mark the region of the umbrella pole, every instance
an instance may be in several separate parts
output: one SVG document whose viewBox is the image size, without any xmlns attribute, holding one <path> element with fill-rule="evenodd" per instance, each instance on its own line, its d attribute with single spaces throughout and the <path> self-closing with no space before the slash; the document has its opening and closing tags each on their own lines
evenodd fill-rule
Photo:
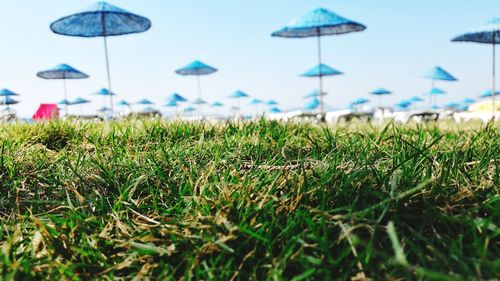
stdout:
<svg viewBox="0 0 500 281">
<path fill-rule="evenodd" d="M 434 89 L 435 85 L 435 81 L 436 80 L 432 79 L 431 86 L 431 91 L 429 93 L 429 103 L 431 110 L 434 104 L 433 103 L 433 97 L 432 90 Z"/>
<path fill-rule="evenodd" d="M 323 90 L 323 79 L 321 71 L 321 67 L 320 70 L 319 80 L 320 100 L 320 107 L 321 121 L 324 121 L 324 109 Z M 318 35 L 318 39 L 317 43 L 318 51 L 318 60 L 320 66 L 322 62 L 321 37 L 319 27 L 317 31 Z"/>
<path fill-rule="evenodd" d="M 65 77 L 63 80 L 64 90 L 64 100 L 66 101 L 64 105 L 65 109 L 65 115 L 67 118 L 68 114 L 68 102 L 67 89 L 67 85 Z"/>
<path fill-rule="evenodd" d="M 493 55 L 492 74 L 493 78 L 492 85 L 492 121 L 495 121 L 495 112 L 496 110 L 495 105 L 496 87 L 496 80 L 495 82 L 496 74 L 496 55 L 495 32 L 493 35 Z"/>
<path fill-rule="evenodd" d="M 110 96 L 110 107 L 111 115 L 113 118 L 114 113 L 113 102 L 113 97 L 110 69 L 109 56 L 108 52 L 107 37 L 105 36 L 103 36 L 104 41 L 104 45 L 106 62 L 107 76 L 108 84 L 108 88 Z"/>
</svg>

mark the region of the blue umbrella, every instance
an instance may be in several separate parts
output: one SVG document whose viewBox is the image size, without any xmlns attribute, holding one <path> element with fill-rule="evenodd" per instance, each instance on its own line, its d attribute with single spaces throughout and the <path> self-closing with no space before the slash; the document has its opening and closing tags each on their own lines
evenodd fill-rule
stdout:
<svg viewBox="0 0 500 281">
<path fill-rule="evenodd" d="M 466 98 L 462 100 L 462 103 L 467 104 L 471 104 L 475 102 L 477 100 L 475 100 L 471 98 Z"/>
<path fill-rule="evenodd" d="M 200 61 L 197 60 L 184 67 L 175 71 L 178 74 L 186 76 L 197 76 L 198 86 L 198 97 L 200 98 L 202 97 L 201 82 L 200 76 L 205 75 L 209 75 L 213 73 L 218 71 L 217 69 L 204 63 Z"/>
<path fill-rule="evenodd" d="M 250 105 L 255 105 L 262 104 L 263 102 L 262 100 L 258 99 L 252 99 L 249 104 Z"/>
<path fill-rule="evenodd" d="M 280 113 L 283 111 L 279 109 L 280 108 L 274 107 L 270 109 L 269 108 L 269 112 L 274 113 Z"/>
<path fill-rule="evenodd" d="M 305 99 L 311 98 L 315 98 L 320 96 L 320 91 L 316 89 L 312 91 L 308 94 L 302 97 Z"/>
<path fill-rule="evenodd" d="M 104 41 L 104 45 L 108 80 L 108 89 L 112 90 L 107 41 L 107 37 L 144 32 L 148 30 L 151 26 L 150 20 L 144 17 L 134 14 L 105 2 L 98 2 L 87 9 L 81 12 L 61 18 L 50 25 L 50 29 L 57 34 L 69 36 L 84 37 L 103 37 Z M 112 95 L 109 95 L 110 99 L 110 106 L 111 115 L 113 115 L 113 104 Z"/>
<path fill-rule="evenodd" d="M 12 99 L 11 96 L 5 96 L 4 100 L 0 102 L 0 105 L 4 105 L 6 106 L 6 110 L 9 110 L 10 109 L 10 105 L 14 105 L 19 103 L 19 101 Z"/>
<path fill-rule="evenodd" d="M 484 25 L 471 31 L 456 37 L 451 40 L 454 42 L 471 42 L 488 44 L 492 44 L 492 87 L 491 92 L 496 93 L 495 77 L 496 75 L 496 44 L 500 44 L 500 18 L 496 18 L 489 21 Z M 494 120 L 494 113 L 496 109 L 495 104 L 495 95 L 491 95 L 492 105 L 492 115 Z"/>
<path fill-rule="evenodd" d="M 174 99 L 170 99 L 165 106 L 168 107 L 176 107 L 178 106 L 178 102 Z"/>
<path fill-rule="evenodd" d="M 317 77 L 332 76 L 339 75 L 343 74 L 343 73 L 325 64 L 320 64 L 315 67 L 302 74 L 301 75 L 301 76 L 306 77 Z M 322 93 L 322 96 L 327 94 L 323 92 L 319 92 Z M 320 98 L 320 103 L 322 102 L 323 98 L 321 97 Z M 322 104 L 321 106 L 320 104 L 321 108 L 323 108 Z M 320 82 L 322 83 L 322 79 Z"/>
<path fill-rule="evenodd" d="M 211 106 L 212 107 L 220 107 L 225 106 L 221 103 L 216 101 L 217 102 L 212 103 Z"/>
<path fill-rule="evenodd" d="M 231 98 L 235 98 L 239 99 L 240 98 L 245 98 L 250 96 L 244 92 L 243 92 L 239 90 L 238 90 L 234 92 L 228 97 Z"/>
<path fill-rule="evenodd" d="M 109 111 L 112 109 L 109 107 L 104 106 L 100 108 L 96 111 L 104 113 Z"/>
<path fill-rule="evenodd" d="M 405 109 L 406 109 L 413 103 L 409 100 L 404 100 L 396 104 L 396 107 L 398 108 Z"/>
<path fill-rule="evenodd" d="M 313 68 L 302 74 L 301 75 L 301 76 L 308 77 L 313 77 L 330 76 L 339 75 L 344 73 L 332 68 L 329 66 L 325 64 L 321 64 Z"/>
<path fill-rule="evenodd" d="M 83 104 L 90 103 L 90 101 L 86 99 L 79 97 L 77 98 L 73 101 L 72 100 L 71 105 L 78 105 Z"/>
<path fill-rule="evenodd" d="M 246 98 L 250 96 L 244 92 L 240 90 L 238 90 L 234 92 L 229 96 L 229 98 L 233 98 L 237 100 L 238 105 L 237 106 L 238 109 L 240 109 L 240 99 L 242 98 Z"/>
<path fill-rule="evenodd" d="M 182 96 L 177 93 L 175 93 L 171 94 L 168 98 L 168 100 L 173 100 L 177 102 L 187 102 L 188 100 Z"/>
<path fill-rule="evenodd" d="M 369 102 L 369 100 L 365 98 L 359 98 L 357 99 L 353 101 L 352 100 L 352 104 L 356 105 L 360 105 L 365 104 Z"/>
<path fill-rule="evenodd" d="M 56 79 L 63 80 L 64 88 L 64 100 L 68 101 L 66 79 L 84 79 L 89 77 L 88 75 L 66 64 L 60 64 L 50 69 L 43 71 L 37 72 L 37 76 L 44 79 Z M 68 104 L 64 104 L 65 106 L 65 114 L 68 115 Z"/>
<path fill-rule="evenodd" d="M 71 105 L 71 102 L 65 99 L 64 99 L 59 102 L 57 103 L 60 105 L 64 105 L 66 106 Z"/>
<path fill-rule="evenodd" d="M 500 91 L 496 91 L 494 95 L 491 93 L 493 93 L 492 90 L 488 90 L 486 91 L 478 97 L 483 98 L 484 98 L 500 95 Z"/>
<path fill-rule="evenodd" d="M 94 95 L 107 96 L 114 96 L 117 94 L 113 93 L 107 89 L 105 88 L 103 88 L 98 91 L 94 93 Z"/>
<path fill-rule="evenodd" d="M 415 96 L 411 98 L 407 101 L 409 101 L 414 103 L 417 102 L 421 102 L 425 100 L 417 96 Z"/>
<path fill-rule="evenodd" d="M 196 98 L 198 99 L 193 100 L 192 104 L 197 105 L 202 105 L 207 103 L 206 101 L 200 98 Z"/>
<path fill-rule="evenodd" d="M 425 72 L 424 77 L 430 79 L 434 80 L 451 81 L 458 81 L 456 78 L 442 68 L 438 66 L 436 66 L 434 67 L 429 69 Z"/>
<path fill-rule="evenodd" d="M 121 106 L 125 106 L 130 107 L 130 106 L 129 102 L 128 102 L 124 100 L 120 100 L 120 101 L 116 103 L 116 105 Z"/>
<path fill-rule="evenodd" d="M 95 95 L 102 96 L 103 98 L 103 108 L 106 107 L 105 104 L 105 98 L 108 96 L 115 96 L 115 94 L 108 90 L 109 89 L 103 88 L 93 94 Z M 111 111 L 111 108 L 110 109 Z"/>
<path fill-rule="evenodd" d="M 18 96 L 20 95 L 16 93 L 11 91 L 8 89 L 4 89 L 0 90 L 0 97 L 4 97 L 3 103 L 0 104 L 5 105 L 8 107 L 5 109 L 9 109 L 9 103 L 10 101 L 14 101 L 14 102 L 16 101 L 10 98 L 10 97 L 14 96 Z"/>
<path fill-rule="evenodd" d="M 196 108 L 190 106 L 186 108 L 183 110 L 186 112 L 191 112 L 196 111 Z"/>
<path fill-rule="evenodd" d="M 271 105 L 269 106 L 278 105 L 278 102 L 277 102 L 273 100 L 270 100 L 266 102 L 266 105 Z"/>
<path fill-rule="evenodd" d="M 458 81 L 456 78 L 441 67 L 437 66 L 436 66 L 427 70 L 424 75 L 424 78 L 431 79 L 431 91 L 428 93 L 430 94 L 429 101 L 430 105 L 434 105 L 436 100 L 431 97 L 437 94 L 444 94 L 444 92 L 440 93 L 432 93 L 435 88 L 435 82 L 438 80 L 443 81 L 447 81 L 451 82 Z"/>
<path fill-rule="evenodd" d="M 145 99 L 142 99 L 137 102 L 136 103 L 136 104 L 145 105 L 153 105 L 154 103 L 149 100 L 144 98 Z"/>
<path fill-rule="evenodd" d="M 445 91 L 438 88 L 433 88 L 428 92 L 424 94 L 429 95 L 443 95 L 447 93 Z"/>
<path fill-rule="evenodd" d="M 3 89 L 1 90 L 0 91 L 0 96 L 7 97 L 15 96 L 19 96 L 19 94 L 13 92 L 8 89 Z"/>
<path fill-rule="evenodd" d="M 340 16 L 330 11 L 323 8 L 319 8 L 305 14 L 305 15 L 281 29 L 273 33 L 272 36 L 290 38 L 317 37 L 318 47 L 318 65 L 322 65 L 321 46 L 321 36 L 346 34 L 347 33 L 361 31 L 367 28 L 364 25 Z M 319 76 L 319 87 L 320 93 L 323 93 L 323 89 L 322 76 Z M 321 112 L 323 113 L 323 108 L 322 95 L 320 95 L 321 107 Z"/>
<path fill-rule="evenodd" d="M 453 109 L 458 107 L 461 105 L 458 103 L 454 102 L 450 102 L 446 104 L 445 103 L 445 107 Z"/>
<path fill-rule="evenodd" d="M 469 107 L 469 105 L 467 104 L 463 104 L 461 105 L 460 105 L 456 108 L 460 111 L 467 111 Z"/>
<path fill-rule="evenodd" d="M 370 94 L 375 95 L 379 97 L 379 107 L 383 106 L 382 105 L 381 98 L 383 95 L 388 95 L 392 94 L 392 92 L 386 89 L 381 87 L 381 88 L 376 89 L 370 92 Z"/>
<path fill-rule="evenodd" d="M 320 100 L 318 98 L 314 98 L 305 105 L 305 109 L 308 110 L 313 110 L 317 109 L 320 105 Z"/>
</svg>

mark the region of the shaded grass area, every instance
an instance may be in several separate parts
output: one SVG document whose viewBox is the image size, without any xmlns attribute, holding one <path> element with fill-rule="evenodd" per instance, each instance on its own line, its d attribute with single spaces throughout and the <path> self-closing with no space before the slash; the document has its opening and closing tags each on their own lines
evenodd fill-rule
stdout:
<svg viewBox="0 0 500 281">
<path fill-rule="evenodd" d="M 0 273 L 3 279 L 94 279 L 128 280 L 133 278 L 243 280 L 289 279 L 294 280 L 362 279 L 453 280 L 500 278 L 500 132 L 498 127 L 456 129 L 435 125 L 420 127 L 399 127 L 391 124 L 381 128 L 327 127 L 262 121 L 253 123 L 212 125 L 196 123 L 172 123 L 155 120 L 124 123 L 50 123 L 30 125 L 7 125 L 0 128 Z"/>
</svg>

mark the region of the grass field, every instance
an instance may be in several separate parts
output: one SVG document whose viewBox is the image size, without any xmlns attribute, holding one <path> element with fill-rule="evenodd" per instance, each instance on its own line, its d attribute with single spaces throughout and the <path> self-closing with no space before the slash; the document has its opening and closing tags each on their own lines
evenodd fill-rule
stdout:
<svg viewBox="0 0 500 281">
<path fill-rule="evenodd" d="M 93 279 L 126 280 L 134 279 L 273 280 L 445 280 L 500 280 L 500 131 L 498 127 L 465 126 L 461 129 L 435 125 L 404 127 L 389 124 L 385 127 L 354 126 L 330 128 L 313 125 L 286 124 L 263 121 L 253 123 L 216 125 L 149 120 L 126 123 L 81 123 L 12 124 L 0 127 L 0 275 L 2 280 L 16 279 L 83 280 Z"/>
</svg>

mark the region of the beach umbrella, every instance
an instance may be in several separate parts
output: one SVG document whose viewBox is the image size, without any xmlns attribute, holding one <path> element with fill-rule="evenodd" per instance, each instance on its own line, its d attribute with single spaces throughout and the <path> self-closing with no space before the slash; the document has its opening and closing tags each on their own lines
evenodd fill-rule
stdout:
<svg viewBox="0 0 500 281">
<path fill-rule="evenodd" d="M 182 96 L 177 93 L 175 93 L 171 94 L 167 99 L 170 101 L 173 100 L 177 102 L 187 102 L 188 100 Z"/>
<path fill-rule="evenodd" d="M 314 67 L 301 75 L 301 76 L 306 77 L 318 77 L 331 76 L 340 75 L 344 73 L 332 68 L 329 66 L 325 64 L 321 64 L 319 65 Z"/>
<path fill-rule="evenodd" d="M 294 38 L 317 37 L 318 57 L 318 65 L 322 66 L 321 41 L 321 36 L 338 35 L 354 32 L 362 31 L 367 28 L 364 25 L 340 16 L 324 8 L 318 8 L 307 13 L 300 18 L 292 22 L 283 28 L 277 31 L 272 33 L 272 36 L 290 38 Z M 322 76 L 318 76 L 319 80 L 319 84 L 321 107 L 321 111 L 323 114 L 323 89 Z"/>
<path fill-rule="evenodd" d="M 430 91 L 424 94 L 425 95 L 429 95 L 430 102 L 431 104 L 431 108 L 435 108 L 434 107 L 436 104 L 437 96 L 446 94 L 446 91 L 443 90 L 438 88 L 433 87 Z"/>
<path fill-rule="evenodd" d="M 120 101 L 116 103 L 116 105 L 121 106 L 125 106 L 130 107 L 130 104 L 128 102 L 124 100 L 120 100 Z"/>
<path fill-rule="evenodd" d="M 178 109 L 179 103 L 176 99 L 172 97 L 172 98 L 169 99 L 165 105 L 165 107 L 174 107 L 175 109 L 175 115 L 179 114 L 178 113 Z"/>
<path fill-rule="evenodd" d="M 98 2 L 85 10 L 62 18 L 54 22 L 50 25 L 50 29 L 57 34 L 69 36 L 92 38 L 93 37 L 103 37 L 105 54 L 106 65 L 108 85 L 108 89 L 111 91 L 112 87 L 109 60 L 107 41 L 107 37 L 112 36 L 116 36 L 135 33 L 139 33 L 147 31 L 151 26 L 150 20 L 142 16 L 134 14 L 105 2 Z M 112 116 L 113 114 L 113 96 L 109 94 L 110 102 L 110 110 Z"/>
<path fill-rule="evenodd" d="M 52 79 L 63 80 L 64 98 L 67 102 L 68 99 L 67 90 L 67 86 L 66 79 L 84 79 L 89 77 L 88 75 L 76 69 L 69 65 L 65 64 L 60 64 L 50 69 L 38 72 L 37 76 L 44 79 Z M 68 107 L 69 103 L 64 104 L 65 115 L 68 115 Z"/>
<path fill-rule="evenodd" d="M 198 60 L 196 60 L 184 67 L 175 71 L 178 74 L 185 76 L 195 76 L 197 77 L 198 85 L 198 97 L 201 98 L 202 96 L 201 84 L 201 80 L 200 76 L 205 75 L 209 75 L 218 71 L 217 69 L 202 62 Z"/>
<path fill-rule="evenodd" d="M 183 110 L 186 112 L 191 112 L 196 111 L 196 108 L 195 108 L 191 106 L 188 107 Z"/>
<path fill-rule="evenodd" d="M 9 105 L 12 105 L 8 103 L 14 101 L 11 97 L 14 96 L 18 96 L 20 95 L 8 89 L 1 89 L 0 92 L 0 97 L 4 97 L 2 102 L 1 105 L 6 105 L 6 110 L 8 110 L 10 108 Z"/>
<path fill-rule="evenodd" d="M 444 107 L 454 109 L 460 106 L 460 104 L 455 102 L 450 102 L 444 105 L 446 106 Z"/>
<path fill-rule="evenodd" d="M 14 105 L 19 103 L 19 101 L 15 100 L 9 96 L 5 96 L 5 97 L 1 102 L 0 100 L 0 105 L 4 105 L 6 106 L 5 110 L 9 110 L 10 109 L 10 105 Z"/>
<path fill-rule="evenodd" d="M 404 100 L 396 104 L 396 107 L 402 109 L 406 109 L 413 103 L 409 100 Z"/>
<path fill-rule="evenodd" d="M 155 104 L 151 101 L 147 99 L 144 98 L 142 99 L 137 102 L 136 103 L 136 104 L 143 105 L 151 105 Z"/>
<path fill-rule="evenodd" d="M 203 105 L 207 103 L 206 101 L 200 98 L 197 98 L 191 102 L 192 104 L 197 105 Z"/>
<path fill-rule="evenodd" d="M 229 96 L 229 98 L 233 98 L 237 100 L 237 105 L 239 111 L 240 108 L 240 99 L 242 98 L 246 98 L 250 96 L 244 92 L 240 90 L 238 90 L 234 92 Z"/>
<path fill-rule="evenodd" d="M 370 94 L 378 96 L 379 100 L 379 107 L 382 107 L 382 101 L 381 99 L 383 95 L 388 95 L 392 94 L 392 92 L 386 89 L 381 87 L 382 88 L 378 88 L 370 92 Z"/>
<path fill-rule="evenodd" d="M 315 98 L 313 99 L 306 104 L 304 108 L 307 110 L 311 111 L 317 109 L 320 105 L 320 100 L 317 98 Z"/>
<path fill-rule="evenodd" d="M 266 106 L 267 105 L 271 106 L 278 105 L 278 102 L 277 102 L 273 100 L 270 100 L 266 102 Z"/>
<path fill-rule="evenodd" d="M 176 100 L 172 99 L 170 100 L 169 100 L 165 106 L 168 107 L 176 107 L 178 106 L 178 102 Z"/>
<path fill-rule="evenodd" d="M 365 98 L 359 98 L 357 99 L 353 101 L 352 100 L 352 104 L 356 105 L 360 105 L 365 104 L 369 102 L 369 100 Z"/>
<path fill-rule="evenodd" d="M 466 98 L 462 100 L 462 103 L 467 104 L 471 104 L 477 101 L 471 98 Z"/>
<path fill-rule="evenodd" d="M 365 98 L 358 98 L 351 102 L 351 108 L 354 108 L 352 109 L 357 110 L 359 106 L 360 106 L 369 102 L 369 100 Z"/>
<path fill-rule="evenodd" d="M 86 99 L 79 97 L 77 98 L 73 101 L 72 100 L 71 105 L 79 105 L 83 104 L 90 103 L 90 101 Z"/>
<path fill-rule="evenodd" d="M 301 75 L 301 76 L 306 77 L 317 77 L 321 78 L 327 76 L 332 76 L 339 75 L 343 74 L 343 73 L 325 64 L 320 64 L 315 67 L 302 74 Z M 320 98 L 320 106 L 323 111 L 324 105 L 322 104 L 323 102 L 323 98 L 322 96 L 326 95 L 326 92 L 320 91 L 318 95 Z M 320 82 L 322 85 L 322 80 Z"/>
<path fill-rule="evenodd" d="M 316 89 L 312 91 L 311 92 L 304 96 L 302 97 L 305 99 L 312 98 L 316 98 L 320 96 L 320 91 Z"/>
<path fill-rule="evenodd" d="M 417 96 L 414 96 L 407 101 L 409 101 L 413 103 L 420 102 L 424 101 L 425 100 Z"/>
<path fill-rule="evenodd" d="M 62 100 L 57 103 L 60 105 L 64 105 L 66 107 L 69 105 L 71 105 L 71 102 L 65 99 Z"/>
<path fill-rule="evenodd" d="M 255 99 L 252 99 L 249 103 L 250 106 L 254 106 L 255 108 L 255 116 L 258 116 L 259 114 L 259 107 L 258 107 L 259 105 L 265 103 L 262 100 L 254 98 Z"/>
<path fill-rule="evenodd" d="M 111 110 L 111 108 L 106 106 L 104 106 L 100 108 L 96 111 L 103 113 L 107 112 Z"/>
<path fill-rule="evenodd" d="M 280 109 L 276 107 L 271 107 L 273 108 L 269 109 L 269 112 L 274 113 L 280 113 L 283 111 L 281 110 Z"/>
<path fill-rule="evenodd" d="M 103 98 L 103 108 L 107 106 L 105 106 L 106 102 L 105 101 L 106 97 L 111 96 L 115 96 L 115 93 L 113 93 L 107 89 L 105 88 L 101 88 L 101 89 L 94 93 L 93 94 L 93 95 L 102 96 Z M 111 111 L 111 108 L 109 108 L 109 111 Z"/>
<path fill-rule="evenodd" d="M 212 103 L 211 106 L 212 107 L 220 107 L 225 106 L 221 103 L 216 101 L 217 102 Z"/>
<path fill-rule="evenodd" d="M 434 106 L 435 100 L 433 100 L 433 96 L 437 94 L 444 94 L 444 92 L 440 93 L 432 93 L 432 92 L 435 88 L 436 81 L 445 81 L 454 82 L 459 80 L 456 78 L 441 67 L 437 66 L 436 66 L 427 70 L 423 76 L 423 77 L 431 80 L 431 89 L 429 99 L 429 104 Z"/>
<path fill-rule="evenodd" d="M 443 95 L 447 93 L 443 90 L 438 88 L 433 88 L 428 92 L 424 94 L 427 95 L 432 95 L 430 96 L 437 95 Z"/>
<path fill-rule="evenodd" d="M 467 32 L 452 39 L 452 42 L 473 42 L 477 43 L 490 44 L 492 47 L 492 87 L 491 92 L 496 93 L 496 83 L 495 79 L 496 73 L 496 44 L 500 44 L 500 18 L 496 18 L 489 21 L 484 25 L 469 32 Z M 495 95 L 491 95 L 492 109 L 492 119 L 494 119 L 494 114 L 496 109 L 495 102 Z"/>
<path fill-rule="evenodd" d="M 0 90 L 0 96 L 5 97 L 19 96 L 19 94 L 13 92 L 8 89 L 4 89 Z"/>
<path fill-rule="evenodd" d="M 76 99 L 70 102 L 70 105 L 79 105 L 80 109 L 80 114 L 84 113 L 83 112 L 83 108 L 82 105 L 85 104 L 89 103 L 92 101 L 79 97 L 76 98 Z"/>
<path fill-rule="evenodd" d="M 252 99 L 249 104 L 250 105 L 255 105 L 262 104 L 263 102 L 262 100 L 258 99 Z"/>
<path fill-rule="evenodd" d="M 500 91 L 496 91 L 494 95 L 491 93 L 493 93 L 492 90 L 488 90 L 484 92 L 478 97 L 483 98 L 487 98 L 500 95 Z"/>
</svg>

